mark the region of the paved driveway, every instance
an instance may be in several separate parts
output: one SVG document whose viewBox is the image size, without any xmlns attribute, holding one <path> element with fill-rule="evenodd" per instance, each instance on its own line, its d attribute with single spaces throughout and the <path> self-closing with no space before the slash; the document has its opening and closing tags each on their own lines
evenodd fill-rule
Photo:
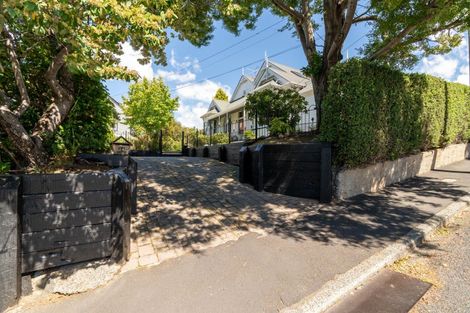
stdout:
<svg viewBox="0 0 470 313">
<path fill-rule="evenodd" d="M 243 185 L 238 182 L 238 168 L 211 159 L 201 158 L 168 157 L 166 158 L 135 158 L 139 165 L 138 198 L 138 215 L 133 218 L 132 229 L 132 251 L 131 262 L 126 265 L 125 271 L 139 266 L 154 265 L 167 259 L 177 257 L 187 253 L 198 253 L 210 247 L 214 247 L 231 240 L 235 240 L 249 232 L 261 234 L 277 232 L 293 236 L 302 236 L 302 232 L 296 229 L 296 222 L 305 218 L 320 207 L 317 201 L 254 191 L 250 186 Z"/>
</svg>

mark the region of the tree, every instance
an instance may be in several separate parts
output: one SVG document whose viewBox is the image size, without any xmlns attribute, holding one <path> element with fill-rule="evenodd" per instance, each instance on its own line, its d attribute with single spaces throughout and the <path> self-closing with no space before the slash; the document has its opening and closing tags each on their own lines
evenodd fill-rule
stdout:
<svg viewBox="0 0 470 313">
<path fill-rule="evenodd" d="M 148 63 L 152 59 L 157 63 L 166 64 L 165 47 L 171 37 L 177 36 L 199 46 L 205 44 L 210 40 L 215 17 L 211 4 L 201 0 L 195 0 L 188 4 L 186 0 L 166 1 L 148 1 L 134 0 L 124 1 L 108 0 L 96 1 L 36 0 L 14 1 L 9 0 L 0 2 L 0 80 L 9 82 L 2 85 L 0 91 L 0 127 L 6 135 L 13 148 L 29 166 L 41 166 L 47 163 L 48 156 L 43 141 L 50 137 L 64 121 L 76 102 L 75 91 L 80 86 L 74 85 L 73 74 L 84 74 L 92 78 L 103 79 L 117 78 L 130 80 L 137 78 L 137 73 L 119 65 L 119 56 L 123 54 L 122 44 L 127 41 L 144 55 L 140 63 Z M 36 114 L 40 116 L 31 128 L 23 124 L 25 115 Z M 201 14 L 211 18 L 194 25 L 193 21 Z"/>
<path fill-rule="evenodd" d="M 94 153 L 107 152 L 112 148 L 110 144 L 114 137 L 113 129 L 117 116 L 115 109 L 109 98 L 108 92 L 98 79 L 92 79 L 85 75 L 74 77 L 74 85 L 81 87 L 75 93 L 74 98 L 77 100 L 67 117 L 54 134 L 51 139 L 51 143 L 46 143 L 46 147 L 51 149 L 53 155 L 69 156 L 75 157 L 77 153 Z"/>
<path fill-rule="evenodd" d="M 262 125 L 266 125 L 270 130 L 274 123 L 275 130 L 274 133 L 278 134 L 287 132 L 289 129 L 293 130 L 300 120 L 300 113 L 306 111 L 307 104 L 308 104 L 304 97 L 295 90 L 291 89 L 266 89 L 249 94 L 246 101 L 245 108 L 249 118 L 252 119 L 258 118 L 258 123 Z M 282 128 L 283 130 L 277 130 Z"/>
<path fill-rule="evenodd" d="M 129 93 L 123 102 L 123 110 L 127 120 L 128 125 L 134 130 L 137 136 L 146 136 L 152 138 L 156 138 L 161 130 L 168 126 L 173 118 L 173 113 L 178 107 L 178 98 L 172 98 L 169 89 L 165 84 L 161 78 L 155 78 L 151 80 L 144 79 L 129 86 Z"/>
<path fill-rule="evenodd" d="M 293 29 L 301 44 L 307 63 L 304 72 L 311 78 L 317 109 L 317 126 L 321 124 L 321 105 L 327 89 L 327 79 L 332 67 L 343 59 L 342 51 L 344 43 L 353 25 L 361 23 L 369 23 L 371 30 L 367 43 L 361 49 L 363 57 L 372 60 L 405 67 L 413 66 L 421 57 L 431 54 L 448 52 L 460 44 L 463 36 L 459 34 L 470 26 L 470 17 L 467 0 L 438 0 L 416 1 L 394 0 L 322 0 L 258 0 L 256 1 L 224 1 L 222 5 L 213 5 L 213 9 L 219 12 L 213 16 L 223 21 L 226 28 L 237 34 L 241 23 L 248 27 L 252 27 L 263 10 L 267 9 L 282 17 L 287 17 L 287 28 Z M 205 23 L 207 19 L 200 19 Z"/>
<path fill-rule="evenodd" d="M 228 96 L 225 91 L 221 88 L 219 88 L 216 92 L 215 97 L 214 95 L 214 99 L 226 101 L 228 101 Z"/>
</svg>

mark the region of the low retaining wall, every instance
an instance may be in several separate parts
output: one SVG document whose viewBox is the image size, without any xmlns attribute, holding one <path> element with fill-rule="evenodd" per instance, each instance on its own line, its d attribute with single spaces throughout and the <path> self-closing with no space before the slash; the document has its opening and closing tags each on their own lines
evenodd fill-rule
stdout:
<svg viewBox="0 0 470 313">
<path fill-rule="evenodd" d="M 148 157 L 153 157 L 162 155 L 157 151 L 147 150 L 129 150 L 128 155 L 131 156 Z"/>
<path fill-rule="evenodd" d="M 16 176 L 0 176 L 0 311 L 15 303 L 21 295 L 21 274 L 100 258 L 111 257 L 117 261 L 128 260 L 130 253 L 130 225 L 132 190 L 132 182 L 122 169 L 118 168 L 107 172 L 98 172 L 71 174 L 28 174 Z"/>
<path fill-rule="evenodd" d="M 389 185 L 402 181 L 415 176 L 452 163 L 460 161 L 466 158 L 470 158 L 470 144 L 456 144 L 443 148 L 424 152 L 392 161 L 383 162 L 361 168 L 341 170 L 336 173 L 335 186 L 335 197 L 338 199 L 345 199 L 359 194 L 378 191 Z"/>
<path fill-rule="evenodd" d="M 21 263 L 19 262 L 21 249 L 20 244 L 20 228 L 18 214 L 18 192 L 20 184 L 20 177 L 8 176 L 0 176 L 0 312 L 2 312 L 8 307 L 15 304 L 17 300 L 21 295 Z"/>
<path fill-rule="evenodd" d="M 236 143 L 207 146 L 203 147 L 193 148 L 191 152 L 190 151 L 190 156 L 207 157 L 221 161 L 237 166 L 239 165 L 239 160 L 240 150 L 244 144 L 241 141 Z M 219 152 L 220 148 L 225 149 L 225 152 Z M 208 153 L 205 156 L 204 150 Z"/>
<path fill-rule="evenodd" d="M 240 182 L 252 184 L 256 191 L 265 191 L 298 197 L 318 199 L 322 202 L 330 202 L 332 197 L 331 145 L 327 143 L 314 143 L 310 144 L 272 144 L 243 147 L 240 152 L 240 163 L 239 178 Z"/>
<path fill-rule="evenodd" d="M 90 161 L 98 161 L 103 162 L 109 166 L 115 168 L 121 168 L 130 180 L 131 184 L 131 214 L 137 214 L 137 183 L 138 167 L 137 162 L 128 156 L 113 154 L 79 154 L 76 159 L 82 159 Z"/>
</svg>

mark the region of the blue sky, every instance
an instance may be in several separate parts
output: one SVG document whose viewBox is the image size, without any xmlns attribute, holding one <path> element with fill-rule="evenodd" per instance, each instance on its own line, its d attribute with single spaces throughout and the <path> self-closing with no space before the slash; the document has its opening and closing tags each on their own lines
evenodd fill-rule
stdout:
<svg viewBox="0 0 470 313">
<path fill-rule="evenodd" d="M 136 61 L 139 57 L 139 52 L 132 49 L 128 44 L 124 44 L 124 54 L 121 58 L 121 64 L 139 72 L 141 76 L 148 78 L 162 76 L 174 95 L 180 98 L 180 108 L 175 114 L 176 119 L 186 126 L 193 127 L 201 127 L 202 123 L 200 117 L 206 110 L 217 88 L 222 87 L 231 95 L 242 73 L 241 69 L 219 76 L 219 75 L 243 66 L 246 74 L 254 73 L 261 63 L 265 55 L 271 56 L 286 51 L 280 55 L 272 57 L 274 61 L 298 68 L 305 66 L 306 61 L 298 40 L 288 29 L 282 32 L 278 31 L 285 23 L 281 18 L 266 12 L 259 19 L 255 30 L 243 30 L 239 37 L 226 31 L 220 24 L 216 24 L 216 30 L 213 38 L 208 46 L 197 48 L 188 43 L 174 39 L 166 48 L 169 63 L 166 67 L 153 64 L 141 65 Z M 432 56 L 423 60 L 414 70 L 428 73 L 453 81 L 458 81 L 468 84 L 468 48 L 465 41 L 461 47 L 456 48 L 450 54 L 443 56 Z M 359 47 L 366 41 L 367 26 L 363 23 L 353 27 L 345 43 L 343 54 L 347 51 L 350 57 L 355 56 Z M 121 101 L 123 96 L 127 95 L 129 82 L 112 80 L 106 82 L 109 92 L 116 100 Z M 220 53 L 218 52 L 236 44 L 236 46 Z"/>
</svg>

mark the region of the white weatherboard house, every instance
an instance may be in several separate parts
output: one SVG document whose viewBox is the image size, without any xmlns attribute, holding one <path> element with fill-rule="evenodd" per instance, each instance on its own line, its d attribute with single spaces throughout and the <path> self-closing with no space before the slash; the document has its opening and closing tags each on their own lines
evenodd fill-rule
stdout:
<svg viewBox="0 0 470 313">
<path fill-rule="evenodd" d="M 126 139 L 128 139 L 132 136 L 130 127 L 125 123 L 125 116 L 120 103 L 110 96 L 108 96 L 108 98 L 114 106 L 114 108 L 117 114 L 117 119 L 113 128 L 114 136 L 117 138 L 121 136 Z"/>
<path fill-rule="evenodd" d="M 230 133 L 232 141 L 243 140 L 245 130 L 251 130 L 255 133 L 255 123 L 246 116 L 245 109 L 246 96 L 250 93 L 262 90 L 266 88 L 295 88 L 308 102 L 306 113 L 301 113 L 301 119 L 297 128 L 300 131 L 307 131 L 312 130 L 315 124 L 315 105 L 312 85 L 310 79 L 303 75 L 300 70 L 266 59 L 254 77 L 243 74 L 240 79 L 229 102 L 221 100 L 214 99 L 210 104 L 207 112 L 200 117 L 203 119 L 203 130 L 206 135 L 218 133 Z M 266 128 L 258 124 L 258 136 L 263 136 L 268 135 Z"/>
</svg>

